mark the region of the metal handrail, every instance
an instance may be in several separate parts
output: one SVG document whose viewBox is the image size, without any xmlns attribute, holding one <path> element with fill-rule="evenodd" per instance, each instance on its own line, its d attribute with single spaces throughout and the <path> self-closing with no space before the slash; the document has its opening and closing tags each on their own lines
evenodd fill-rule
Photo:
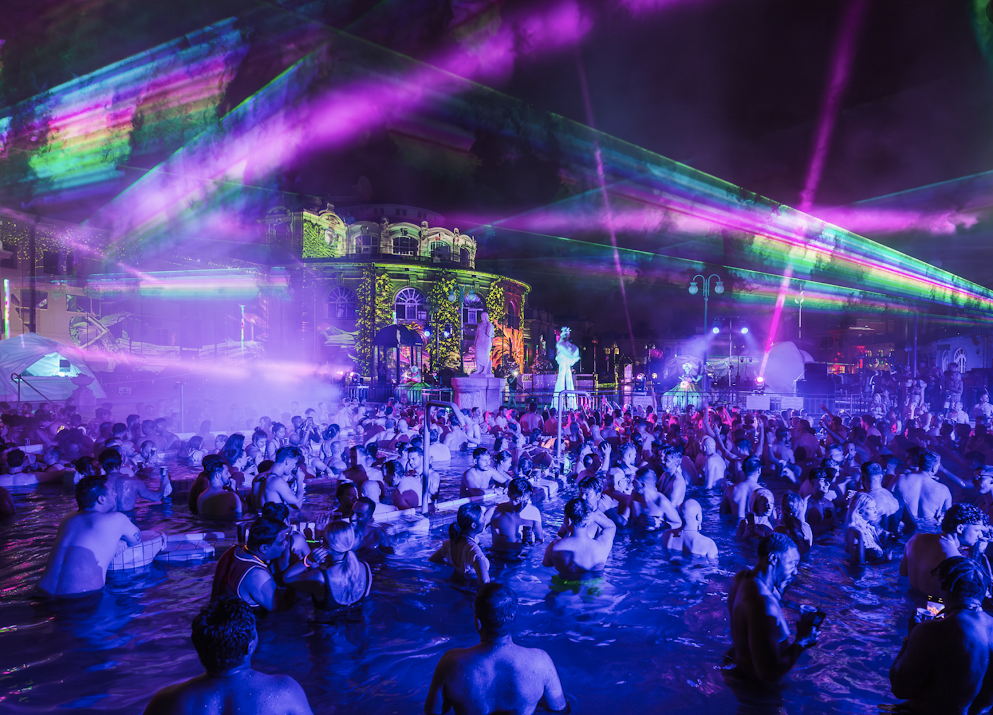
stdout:
<svg viewBox="0 0 993 715">
<path fill-rule="evenodd" d="M 561 430 L 563 409 L 562 408 L 563 396 L 574 395 L 581 395 L 591 399 L 590 393 L 586 391 L 576 390 L 563 390 L 557 394 L 557 433 L 556 438 L 557 442 L 556 455 L 556 462 L 558 465 L 560 476 L 563 472 L 562 457 L 562 448 L 563 442 Z"/>
<path fill-rule="evenodd" d="M 18 402 L 21 402 L 20 385 L 22 382 L 25 384 L 37 393 L 45 400 L 50 403 L 54 404 L 53 401 L 42 393 L 22 376 L 20 373 L 11 373 L 10 379 L 18 385 Z"/>
</svg>

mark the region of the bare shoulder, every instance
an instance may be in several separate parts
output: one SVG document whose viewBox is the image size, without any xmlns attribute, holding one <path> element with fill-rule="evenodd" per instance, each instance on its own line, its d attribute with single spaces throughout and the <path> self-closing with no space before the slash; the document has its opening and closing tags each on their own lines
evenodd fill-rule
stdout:
<svg viewBox="0 0 993 715">
<path fill-rule="evenodd" d="M 198 692 L 198 677 L 163 688 L 154 695 L 144 711 L 144 715 L 171 715 L 190 712 L 194 693 Z"/>
</svg>

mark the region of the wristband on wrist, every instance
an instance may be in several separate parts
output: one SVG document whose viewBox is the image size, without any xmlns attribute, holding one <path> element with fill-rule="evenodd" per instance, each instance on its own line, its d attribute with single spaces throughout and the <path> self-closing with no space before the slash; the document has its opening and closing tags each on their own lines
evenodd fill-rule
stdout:
<svg viewBox="0 0 993 715">
<path fill-rule="evenodd" d="M 311 568 L 311 564 L 309 562 L 309 555 L 305 555 L 302 560 L 306 568 Z"/>
</svg>

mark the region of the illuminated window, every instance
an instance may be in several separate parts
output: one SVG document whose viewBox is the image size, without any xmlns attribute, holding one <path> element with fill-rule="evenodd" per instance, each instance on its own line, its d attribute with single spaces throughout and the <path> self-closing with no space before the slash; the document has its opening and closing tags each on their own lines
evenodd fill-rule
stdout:
<svg viewBox="0 0 993 715">
<path fill-rule="evenodd" d="M 432 256 L 435 260 L 450 261 L 452 252 L 451 245 L 441 242 L 435 242 L 432 247 Z"/>
<path fill-rule="evenodd" d="M 464 300 L 463 307 L 463 321 L 465 325 L 477 325 L 480 321 L 480 317 L 485 310 L 485 305 L 481 299 L 476 295 L 471 301 L 468 297 Z"/>
<path fill-rule="evenodd" d="M 418 246 L 418 238 L 410 236 L 407 228 L 402 228 L 400 236 L 394 238 L 394 254 L 398 255 L 413 256 L 417 254 Z"/>
<path fill-rule="evenodd" d="M 336 286 L 329 291 L 328 300 L 328 318 L 335 321 L 354 321 L 356 317 L 356 298 L 354 293 L 347 288 L 340 286 Z"/>
<path fill-rule="evenodd" d="M 466 248 L 460 248 L 460 264 L 464 267 L 470 267 L 471 263 L 470 254 L 469 250 Z"/>
<path fill-rule="evenodd" d="M 520 314 L 516 305 L 512 302 L 508 301 L 507 306 L 506 325 L 512 329 L 520 329 Z"/>
<path fill-rule="evenodd" d="M 397 321 L 427 321 L 428 314 L 426 297 L 422 292 L 416 289 L 407 287 L 398 292 L 395 299 L 395 313 Z"/>
</svg>

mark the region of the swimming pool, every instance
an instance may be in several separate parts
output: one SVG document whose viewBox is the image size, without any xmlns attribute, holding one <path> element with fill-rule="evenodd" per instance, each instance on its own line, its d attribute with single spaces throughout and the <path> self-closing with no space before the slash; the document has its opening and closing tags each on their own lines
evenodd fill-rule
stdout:
<svg viewBox="0 0 993 715">
<path fill-rule="evenodd" d="M 578 592 L 550 593 L 551 571 L 541 567 L 541 546 L 513 560 L 492 557 L 491 577 L 512 587 L 521 599 L 514 640 L 550 652 L 574 712 L 732 713 L 738 706 L 718 667 L 729 642 L 726 596 L 732 574 L 755 560 L 733 543 L 734 524 L 717 516 L 717 497 L 691 487 L 690 494 L 705 506 L 704 531 L 716 539 L 722 555 L 716 569 L 669 560 L 651 535 L 618 534 L 602 583 Z M 15 493 L 19 514 L 0 523 L 0 713 L 37 713 L 69 708 L 114 713 L 140 713 L 156 689 L 203 672 L 189 639 L 191 620 L 209 594 L 214 564 L 151 566 L 141 571 L 110 574 L 105 592 L 81 603 L 57 604 L 32 597 L 31 590 L 44 565 L 59 520 L 75 503 L 57 489 L 38 488 Z M 473 626 L 472 591 L 459 589 L 445 579 L 450 569 L 429 564 L 427 558 L 445 536 L 440 528 L 427 535 L 405 537 L 397 546 L 397 555 L 372 563 L 375 579 L 371 598 L 347 615 L 334 617 L 314 610 L 308 600 L 288 612 L 261 617 L 255 667 L 262 672 L 290 674 L 302 684 L 315 713 L 421 713 L 433 670 L 443 651 L 479 642 Z M 877 703 L 892 702 L 887 674 L 914 604 L 895 563 L 855 570 L 843 561 L 840 533 L 820 538 L 785 596 L 794 623 L 797 603 L 817 603 L 828 613 L 818 647 L 809 650 L 786 681 L 785 697 L 788 713 L 875 713 Z M 204 527 L 179 498 L 175 505 L 140 505 L 134 520 L 143 528 L 198 531 Z M 549 532 L 561 522 L 562 499 L 541 506 Z M 446 489 L 469 462 L 460 454 L 446 472 Z M 315 511 L 328 504 L 329 494 L 311 494 Z"/>
</svg>

